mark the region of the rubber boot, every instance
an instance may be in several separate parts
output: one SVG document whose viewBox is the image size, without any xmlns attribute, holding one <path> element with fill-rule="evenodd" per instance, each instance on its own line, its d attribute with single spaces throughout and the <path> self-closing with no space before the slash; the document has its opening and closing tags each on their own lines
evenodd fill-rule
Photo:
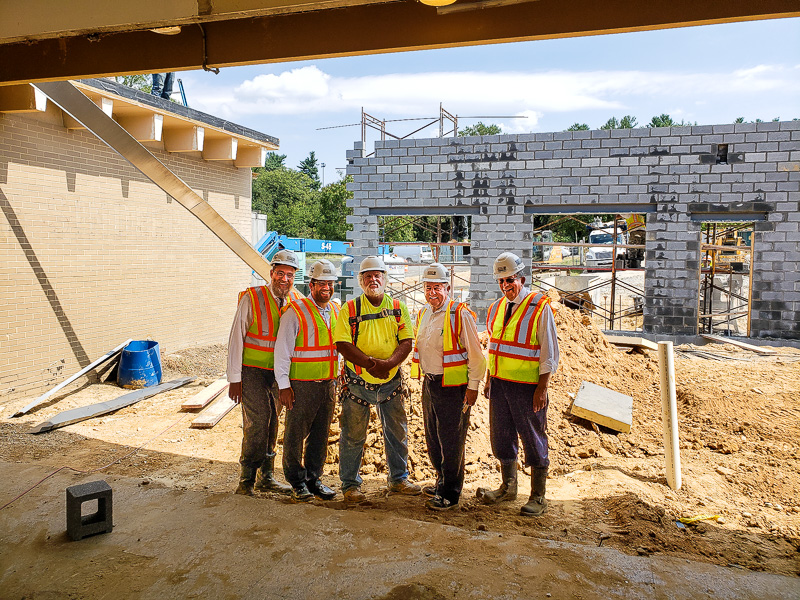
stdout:
<svg viewBox="0 0 800 600">
<path fill-rule="evenodd" d="M 528 503 L 521 507 L 520 511 L 523 516 L 540 516 L 546 512 L 548 502 L 545 498 L 547 473 L 549 469 L 545 468 L 532 468 L 531 494 Z"/>
<path fill-rule="evenodd" d="M 288 495 L 292 494 L 292 486 L 284 484 L 276 480 L 273 475 L 274 468 L 275 454 L 269 454 L 258 470 L 256 478 L 255 489 L 261 492 L 273 492 Z"/>
<path fill-rule="evenodd" d="M 517 495 L 517 463 L 516 461 L 508 463 L 501 463 L 502 482 L 500 486 L 497 490 L 484 490 L 480 487 L 479 490 L 479 496 L 484 504 L 495 504 L 499 502 L 512 501 L 516 499 Z M 480 494 L 483 490 L 482 496 Z"/>
<path fill-rule="evenodd" d="M 241 465 L 240 478 L 238 486 L 235 491 L 235 494 L 250 496 L 253 496 L 253 491 L 256 474 L 256 469 L 249 466 Z"/>
</svg>

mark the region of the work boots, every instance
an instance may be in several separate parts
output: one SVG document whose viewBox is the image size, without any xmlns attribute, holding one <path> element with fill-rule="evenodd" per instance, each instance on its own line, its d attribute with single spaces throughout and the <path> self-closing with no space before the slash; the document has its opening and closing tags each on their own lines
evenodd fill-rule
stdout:
<svg viewBox="0 0 800 600">
<path fill-rule="evenodd" d="M 259 468 L 256 478 L 255 489 L 261 492 L 273 492 L 288 495 L 292 494 L 292 486 L 284 484 L 276 480 L 273 475 L 274 468 L 275 454 L 269 454 Z"/>
<path fill-rule="evenodd" d="M 253 491 L 256 474 L 256 469 L 248 466 L 242 465 L 241 466 L 240 478 L 238 486 L 235 491 L 235 494 L 249 496 L 253 496 Z"/>
<path fill-rule="evenodd" d="M 500 486 L 497 490 L 486 490 L 483 488 L 478 488 L 478 496 L 484 504 L 495 504 L 499 502 L 512 501 L 516 499 L 517 495 L 517 463 L 515 461 L 507 463 L 501 463 L 502 482 Z"/>
<path fill-rule="evenodd" d="M 541 516 L 547 510 L 547 501 L 545 497 L 548 468 L 532 468 L 531 494 L 528 503 L 521 507 L 520 513 L 524 516 Z"/>
</svg>

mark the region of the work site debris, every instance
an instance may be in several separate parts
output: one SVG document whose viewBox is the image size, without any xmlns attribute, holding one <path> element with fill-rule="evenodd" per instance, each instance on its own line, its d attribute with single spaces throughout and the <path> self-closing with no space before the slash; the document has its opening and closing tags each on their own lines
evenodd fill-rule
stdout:
<svg viewBox="0 0 800 600">
<path fill-rule="evenodd" d="M 236 404 L 233 400 L 226 396 L 220 398 L 200 413 L 198 417 L 193 420 L 190 426 L 192 428 L 212 428 L 234 408 Z"/>
<path fill-rule="evenodd" d="M 193 381 L 193 376 L 174 380 L 155 386 L 128 393 L 111 400 L 62 412 L 28 431 L 31 434 L 43 433 L 58 428 L 112 412 L 131 405 L 142 400 L 156 395 L 162 392 L 177 388 Z"/>
<path fill-rule="evenodd" d="M 727 337 L 709 334 L 702 334 L 702 337 L 710 341 L 725 344 L 729 344 L 761 354 L 776 354 L 776 350 L 772 348 L 752 345 Z"/>
<path fill-rule="evenodd" d="M 182 410 L 197 410 L 203 408 L 228 389 L 228 384 L 227 379 L 219 379 L 206 387 L 190 398 L 185 401 L 181 406 Z"/>
<path fill-rule="evenodd" d="M 631 397 L 592 383 L 583 381 L 571 409 L 571 414 L 608 428 L 628 434 L 631 430 L 632 420 L 633 400 Z"/>
</svg>

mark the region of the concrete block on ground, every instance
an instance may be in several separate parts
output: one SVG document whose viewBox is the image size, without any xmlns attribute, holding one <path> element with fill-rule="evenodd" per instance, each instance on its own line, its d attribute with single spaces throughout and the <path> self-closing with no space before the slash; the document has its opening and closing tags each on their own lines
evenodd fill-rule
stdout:
<svg viewBox="0 0 800 600">
<path fill-rule="evenodd" d="M 101 533 L 107 533 L 112 531 L 113 525 L 112 514 L 112 489 L 105 481 L 99 480 L 83 484 L 67 487 L 66 492 L 66 504 L 67 532 L 72 541 L 77 541 L 85 537 Z M 98 508 L 96 513 L 90 515 L 82 516 L 82 504 L 96 499 Z"/>
<path fill-rule="evenodd" d="M 571 409 L 571 414 L 588 420 L 608 428 L 625 433 L 630 433 L 632 423 L 632 397 L 620 393 L 589 382 L 583 381 Z"/>
</svg>

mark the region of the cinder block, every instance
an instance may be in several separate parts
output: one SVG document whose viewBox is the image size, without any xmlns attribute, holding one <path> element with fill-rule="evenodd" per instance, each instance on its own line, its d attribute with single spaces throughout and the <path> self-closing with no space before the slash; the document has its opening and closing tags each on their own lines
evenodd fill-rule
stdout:
<svg viewBox="0 0 800 600">
<path fill-rule="evenodd" d="M 113 528 L 112 489 L 105 481 L 99 480 L 93 482 L 67 487 L 66 492 L 66 506 L 67 532 L 72 541 L 77 541 L 85 537 L 101 533 L 111 532 Z M 81 510 L 82 504 L 97 499 L 98 507 L 97 513 L 82 517 Z"/>
</svg>

